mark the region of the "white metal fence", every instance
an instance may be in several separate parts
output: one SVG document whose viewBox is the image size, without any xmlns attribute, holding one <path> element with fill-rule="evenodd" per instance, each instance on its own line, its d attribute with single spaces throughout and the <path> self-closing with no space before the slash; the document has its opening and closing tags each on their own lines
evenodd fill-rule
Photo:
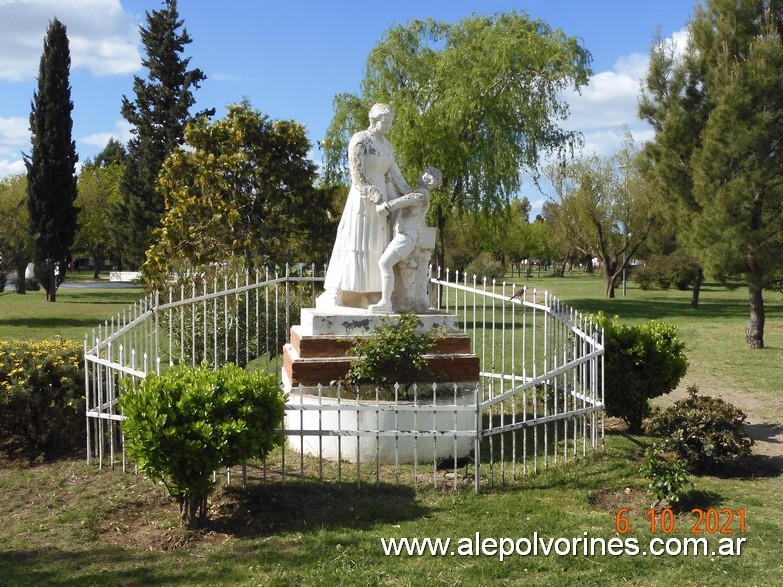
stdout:
<svg viewBox="0 0 783 587">
<path fill-rule="evenodd" d="M 431 277 L 431 307 L 457 315 L 461 329 L 471 336 L 473 350 L 481 359 L 481 382 L 475 390 L 422 385 L 412 389 L 406 397 L 399 386 L 386 398 L 379 389 L 367 399 L 346 388 L 319 386 L 316 391 L 293 390 L 286 406 L 286 446 L 262 462 L 247 464 L 241 478 L 285 482 L 291 478 L 321 482 L 429 484 L 456 488 L 461 485 L 507 484 L 543 468 L 582 456 L 604 445 L 603 338 L 588 319 L 547 293 L 445 272 Z M 231 361 L 249 368 L 281 372 L 280 352 L 302 308 L 312 306 L 323 279 L 312 266 L 299 269 L 239 275 L 216 268 L 205 274 L 192 275 L 164 293 L 154 293 L 96 329 L 85 345 L 88 462 L 127 467 L 117 400 L 122 391 L 121 380 L 136 382 L 150 373 L 160 374 L 173 365 L 207 362 L 215 366 Z"/>
</svg>

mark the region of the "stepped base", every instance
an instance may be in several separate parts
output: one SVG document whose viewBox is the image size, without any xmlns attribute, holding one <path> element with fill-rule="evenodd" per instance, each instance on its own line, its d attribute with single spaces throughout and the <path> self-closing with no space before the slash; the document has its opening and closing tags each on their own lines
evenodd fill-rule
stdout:
<svg viewBox="0 0 783 587">
<path fill-rule="evenodd" d="M 291 342 L 285 345 L 283 351 L 283 372 L 287 390 L 300 385 L 314 387 L 320 384 L 325 386 L 343 380 L 351 364 L 351 357 L 346 354 L 357 337 L 366 337 L 381 324 L 381 316 L 353 308 L 342 308 L 337 311 L 322 311 L 308 308 L 301 311 L 301 324 L 291 328 Z M 458 331 L 456 316 L 435 312 L 417 315 L 424 331 L 440 325 L 446 334 L 426 357 L 435 373 L 437 382 L 477 383 L 479 379 L 479 357 L 470 352 L 470 337 Z M 399 319 L 399 315 L 387 315 L 388 320 Z"/>
</svg>

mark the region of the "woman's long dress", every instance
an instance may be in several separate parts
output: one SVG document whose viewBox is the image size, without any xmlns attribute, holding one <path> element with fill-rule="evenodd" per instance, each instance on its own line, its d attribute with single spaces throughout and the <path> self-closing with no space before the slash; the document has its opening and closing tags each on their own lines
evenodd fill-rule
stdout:
<svg viewBox="0 0 783 587">
<path fill-rule="evenodd" d="M 370 198 L 374 195 L 382 203 L 410 191 L 396 164 L 390 143 L 384 138 L 375 137 L 366 130 L 355 134 L 350 141 L 348 150 L 352 184 L 339 225 L 325 280 L 325 290 L 359 292 L 381 292 L 381 276 L 378 261 L 390 241 L 391 235 L 388 220 L 379 216 L 376 210 L 376 203 Z"/>
</svg>

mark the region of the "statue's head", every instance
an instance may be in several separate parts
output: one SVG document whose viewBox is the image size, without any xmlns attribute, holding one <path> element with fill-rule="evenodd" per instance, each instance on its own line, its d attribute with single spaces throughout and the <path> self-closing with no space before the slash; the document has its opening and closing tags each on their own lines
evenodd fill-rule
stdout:
<svg viewBox="0 0 783 587">
<path fill-rule="evenodd" d="M 434 167 L 429 167 L 423 171 L 420 177 L 420 182 L 426 187 L 431 190 L 440 186 L 442 182 L 442 172 L 438 169 Z"/>
<path fill-rule="evenodd" d="M 386 104 L 382 103 L 375 103 L 371 108 L 369 114 L 369 118 L 371 122 L 375 121 L 384 116 L 389 117 L 393 119 L 394 113 L 390 106 Z"/>
</svg>

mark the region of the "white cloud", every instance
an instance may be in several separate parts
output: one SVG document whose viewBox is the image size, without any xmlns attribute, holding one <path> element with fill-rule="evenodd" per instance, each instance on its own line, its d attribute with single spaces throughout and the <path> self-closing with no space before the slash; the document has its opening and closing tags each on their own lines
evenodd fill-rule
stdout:
<svg viewBox="0 0 783 587">
<path fill-rule="evenodd" d="M 25 171 L 25 167 L 22 158 L 22 152 L 29 152 L 31 145 L 31 135 L 29 129 L 29 119 L 19 117 L 0 117 L 0 178 Z"/>
<path fill-rule="evenodd" d="M 115 122 L 115 130 L 111 132 L 94 133 L 78 139 L 76 143 L 94 146 L 102 149 L 108 144 L 109 140 L 113 138 L 123 144 L 126 144 L 131 138 L 131 126 L 126 120 L 122 119 Z"/>
<path fill-rule="evenodd" d="M 15 149 L 29 147 L 30 139 L 31 135 L 29 129 L 29 119 L 20 117 L 0 117 L 0 152 L 10 148 Z"/>
<path fill-rule="evenodd" d="M 648 67 L 649 55 L 636 53 L 619 58 L 615 63 L 611 71 L 599 72 L 592 77 L 588 86 L 579 94 L 572 92 L 563 96 L 570 108 L 570 115 L 565 127 L 582 133 L 585 141 L 584 151 L 601 155 L 611 155 L 619 150 L 622 142 L 624 128 L 629 128 L 637 144 L 653 138 L 652 132 L 648 125 L 637 117 L 641 80 L 645 77 Z M 681 53 L 685 48 L 687 41 L 687 32 L 683 30 L 675 33 L 667 41 L 675 44 L 676 50 Z"/>
<path fill-rule="evenodd" d="M 23 160 L 21 159 L 13 161 L 8 160 L 0 159 L 0 179 L 11 175 L 15 175 L 20 174 L 25 172 L 26 170 Z"/>
<path fill-rule="evenodd" d="M 43 47 L 43 42 L 49 22 L 55 17 L 67 27 L 73 69 L 85 68 L 95 75 L 124 75 L 137 71 L 142 64 L 138 48 L 138 28 L 133 16 L 123 10 L 119 0 L 0 0 L 0 80 L 13 81 L 22 81 L 36 76 Z"/>
</svg>

